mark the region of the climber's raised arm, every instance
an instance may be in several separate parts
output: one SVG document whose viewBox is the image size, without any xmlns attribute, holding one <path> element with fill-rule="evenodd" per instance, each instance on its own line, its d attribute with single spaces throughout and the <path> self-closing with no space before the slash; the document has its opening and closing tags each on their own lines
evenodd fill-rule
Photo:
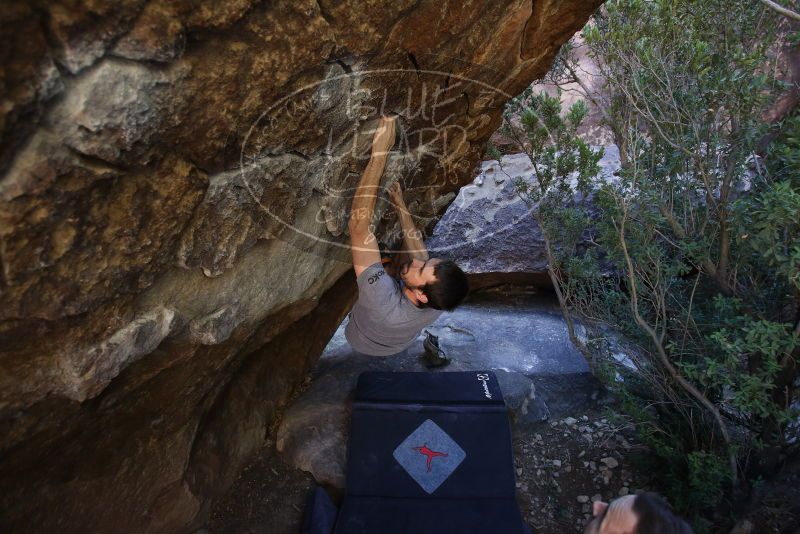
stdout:
<svg viewBox="0 0 800 534">
<path fill-rule="evenodd" d="M 409 210 L 405 202 L 402 188 L 397 181 L 389 189 L 389 196 L 397 214 L 401 226 L 403 237 L 403 249 L 410 257 L 425 261 L 429 258 L 429 254 L 422 238 L 421 232 L 417 229 Z"/>
<path fill-rule="evenodd" d="M 380 180 L 384 170 L 388 153 L 395 140 L 395 117 L 381 117 L 378 127 L 373 138 L 371 157 L 362 176 L 353 198 L 348 226 L 350 232 L 352 257 L 356 276 L 360 275 L 362 271 L 371 265 L 380 261 L 380 253 L 377 241 L 372 230 L 372 221 L 376 202 L 379 191 Z"/>
</svg>

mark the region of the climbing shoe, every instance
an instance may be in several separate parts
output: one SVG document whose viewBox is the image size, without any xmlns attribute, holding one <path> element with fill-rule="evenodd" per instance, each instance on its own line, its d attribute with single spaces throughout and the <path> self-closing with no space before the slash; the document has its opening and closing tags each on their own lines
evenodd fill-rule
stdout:
<svg viewBox="0 0 800 534">
<path fill-rule="evenodd" d="M 426 337 L 423 343 L 425 351 L 423 358 L 424 363 L 427 368 L 436 368 L 448 365 L 452 361 L 446 355 L 439 345 L 438 337 L 425 330 Z"/>
</svg>

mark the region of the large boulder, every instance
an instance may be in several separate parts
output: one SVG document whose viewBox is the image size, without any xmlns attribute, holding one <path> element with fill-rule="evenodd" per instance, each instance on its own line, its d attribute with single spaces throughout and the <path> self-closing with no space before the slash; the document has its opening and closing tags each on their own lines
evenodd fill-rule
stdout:
<svg viewBox="0 0 800 534">
<path fill-rule="evenodd" d="M 528 156 L 523 153 L 504 155 L 501 160 L 482 161 L 480 172 L 470 184 L 462 188 L 435 227 L 427 245 L 433 255 L 455 261 L 471 278 L 475 288 L 501 282 L 540 284 L 549 286 L 547 275 L 547 259 L 542 231 L 533 216 L 531 206 L 527 205 L 517 193 L 514 181 L 518 178 L 529 181 L 535 180 L 535 172 Z M 604 154 L 599 163 L 601 180 L 613 180 L 620 167 L 618 148 L 614 145 L 603 146 Z M 594 208 L 591 199 L 575 198 L 591 212 Z M 585 247 L 590 245 L 588 240 L 578 246 Z"/>
<path fill-rule="evenodd" d="M 497 2 L 363 2 L 230 0 L 58 0 L 35 3 L 6 0 L 0 18 L 0 262 L 0 530 L 48 532 L 176 532 L 204 524 L 213 497 L 226 489 L 245 460 L 261 445 L 273 417 L 309 371 L 354 298 L 345 223 L 353 189 L 363 169 L 376 116 L 385 111 L 402 115 L 398 149 L 388 162 L 387 180 L 403 178 L 416 216 L 430 229 L 460 186 L 469 181 L 489 136 L 497 128 L 503 103 L 546 72 L 560 45 L 582 26 L 601 0 L 504 0 Z M 377 233 L 385 243 L 397 237 L 396 221 L 385 216 Z"/>
</svg>

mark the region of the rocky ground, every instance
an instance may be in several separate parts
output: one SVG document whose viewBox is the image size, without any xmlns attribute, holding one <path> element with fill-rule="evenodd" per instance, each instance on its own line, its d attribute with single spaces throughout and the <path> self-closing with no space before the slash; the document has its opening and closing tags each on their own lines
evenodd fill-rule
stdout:
<svg viewBox="0 0 800 534">
<path fill-rule="evenodd" d="M 514 446 L 517 475 L 518 499 L 526 520 L 533 530 L 539 533 L 582 532 L 590 517 L 591 503 L 596 500 L 608 501 L 616 497 L 648 489 L 649 482 L 645 473 L 634 465 L 637 453 L 643 450 L 633 439 L 631 426 L 609 406 L 601 409 L 590 407 L 581 415 L 569 416 L 544 423 L 531 432 L 515 432 Z"/>
<path fill-rule="evenodd" d="M 558 533 L 582 530 L 594 499 L 606 500 L 650 487 L 646 474 L 636 467 L 635 460 L 642 448 L 635 442 L 632 426 L 614 410 L 614 402 L 599 389 L 578 353 L 570 346 L 553 297 L 526 290 L 479 295 L 453 314 L 445 314 L 433 327 L 455 361 L 442 371 L 491 368 L 498 374 L 511 414 L 519 504 L 528 524 L 538 533 Z M 303 507 L 315 479 L 328 487 L 336 498 L 342 483 L 347 417 L 347 399 L 359 372 L 368 369 L 423 370 L 418 358 L 422 347 L 413 348 L 407 358 L 359 360 L 351 357 L 339 329 L 313 374 L 308 386 L 286 410 L 275 436 L 240 477 L 225 498 L 218 502 L 207 528 L 210 533 L 252 533 L 289 534 L 299 531 Z"/>
</svg>

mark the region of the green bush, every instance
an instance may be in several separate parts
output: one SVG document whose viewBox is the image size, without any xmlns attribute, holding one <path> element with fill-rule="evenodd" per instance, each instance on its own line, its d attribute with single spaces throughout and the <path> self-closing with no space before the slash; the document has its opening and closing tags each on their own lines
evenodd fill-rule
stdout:
<svg viewBox="0 0 800 534">
<path fill-rule="evenodd" d="M 737 495 L 745 494 L 760 470 L 761 452 L 784 446 L 782 429 L 793 415 L 789 411 L 799 343 L 798 306 L 800 291 L 800 118 L 790 117 L 777 126 L 764 123 L 763 111 L 786 87 L 773 77 L 775 42 L 793 40 L 778 15 L 758 2 L 740 0 L 610 0 L 585 29 L 582 36 L 605 81 L 603 114 L 620 150 L 623 166 L 618 180 L 602 183 L 596 179 L 598 154 L 577 138 L 577 128 L 588 110 L 580 103 L 564 112 L 557 98 L 526 93 L 507 108 L 506 131 L 524 147 L 535 167 L 535 183 L 517 182 L 520 194 L 528 200 L 547 240 L 551 275 L 572 334 L 571 317 L 580 317 L 589 330 L 612 325 L 635 347 L 638 372 L 622 381 L 608 381 L 637 425 L 639 436 L 654 451 L 649 462 L 658 469 L 664 491 L 681 512 L 693 518 L 698 530 L 712 529 L 711 513 L 722 513 Z M 598 372 L 606 367 L 607 345 L 591 341 L 586 344 L 572 337 Z M 591 219 L 574 197 L 592 198 L 600 212 Z M 588 232 L 598 247 L 585 251 L 575 248 L 578 238 Z M 755 155 L 767 136 L 774 138 L 763 158 Z M 601 276 L 599 264 L 617 276 Z M 569 65 L 568 51 L 561 54 L 562 65 Z"/>
</svg>

